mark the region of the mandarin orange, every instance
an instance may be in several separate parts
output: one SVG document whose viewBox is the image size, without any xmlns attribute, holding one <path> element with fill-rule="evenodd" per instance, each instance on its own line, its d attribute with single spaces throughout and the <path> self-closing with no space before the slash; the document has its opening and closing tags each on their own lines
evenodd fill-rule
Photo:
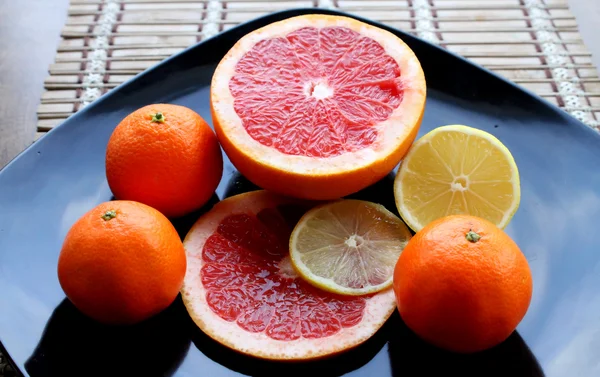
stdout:
<svg viewBox="0 0 600 377">
<path fill-rule="evenodd" d="M 129 324 L 139 322 L 160 312 L 172 303 L 177 296 L 182 285 L 186 270 L 186 257 L 183 245 L 175 229 L 166 217 L 156 210 L 146 205 L 130 201 L 111 201 L 99 205 L 82 216 L 69 230 L 61 250 L 58 263 L 58 276 L 60 284 L 70 301 L 83 313 L 103 323 L 116 324 Z"/>
<path fill-rule="evenodd" d="M 132 200 L 150 205 L 169 217 L 181 216 L 199 208 L 207 202 L 213 194 L 222 176 L 223 162 L 220 147 L 214 133 L 202 117 L 192 110 L 182 106 L 166 104 L 154 104 L 139 109 L 129 115 L 116 127 L 108 143 L 106 154 L 106 174 L 110 188 L 117 199 Z"/>
<path fill-rule="evenodd" d="M 457 215 L 440 218 L 427 225 L 410 240 L 400 257 L 395 268 L 394 285 L 399 312 L 406 325 L 422 338 L 435 345 L 452 351 L 466 353 L 480 351 L 495 346 L 508 338 L 522 319 L 528 309 L 532 294 L 532 277 L 527 260 L 513 240 L 499 228 L 487 220 L 467 215 Z"/>
</svg>

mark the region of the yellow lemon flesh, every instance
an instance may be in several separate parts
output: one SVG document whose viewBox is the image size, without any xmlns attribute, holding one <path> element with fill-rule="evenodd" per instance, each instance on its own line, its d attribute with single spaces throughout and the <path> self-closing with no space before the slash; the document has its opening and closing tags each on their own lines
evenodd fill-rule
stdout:
<svg viewBox="0 0 600 377">
<path fill-rule="evenodd" d="M 298 273 L 307 281 L 317 287 L 330 292 L 347 295 L 362 295 L 381 291 L 391 286 L 395 264 L 405 246 L 411 237 L 410 231 L 403 221 L 381 205 L 359 200 L 341 200 L 313 208 L 304 215 L 293 230 L 290 240 L 290 254 L 292 263 Z"/>
<path fill-rule="evenodd" d="M 509 150 L 494 136 L 484 131 L 462 125 L 450 125 L 437 128 L 425 135 L 414 143 L 402 162 L 395 180 L 394 191 L 397 208 L 402 218 L 414 231 L 418 231 L 430 222 L 444 216 L 456 214 L 468 214 L 484 218 L 504 229 L 518 208 L 520 200 L 520 184 L 517 166 Z"/>
</svg>

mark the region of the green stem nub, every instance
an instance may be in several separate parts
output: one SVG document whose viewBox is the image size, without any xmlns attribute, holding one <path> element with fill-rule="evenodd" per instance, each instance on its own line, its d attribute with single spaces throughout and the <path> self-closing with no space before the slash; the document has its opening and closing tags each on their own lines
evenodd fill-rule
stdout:
<svg viewBox="0 0 600 377">
<path fill-rule="evenodd" d="M 101 216 L 103 220 L 108 221 L 116 217 L 117 215 L 116 211 L 114 210 L 110 210 L 108 211 L 107 211 Z"/>
<path fill-rule="evenodd" d="M 165 122 L 165 118 L 163 114 L 160 112 L 156 112 L 158 113 L 152 114 L 152 117 L 151 122 L 159 123 L 163 123 Z"/>
<path fill-rule="evenodd" d="M 466 239 L 470 242 L 474 243 L 478 242 L 481 238 L 481 236 L 477 233 L 470 230 L 466 235 Z"/>
</svg>

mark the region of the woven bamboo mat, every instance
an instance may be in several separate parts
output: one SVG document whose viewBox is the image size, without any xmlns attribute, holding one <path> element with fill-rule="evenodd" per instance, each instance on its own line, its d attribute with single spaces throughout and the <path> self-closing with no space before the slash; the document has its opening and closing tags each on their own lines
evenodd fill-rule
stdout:
<svg viewBox="0 0 600 377">
<path fill-rule="evenodd" d="M 566 0 L 322 0 L 315 1 L 263 0 L 206 0 L 71 0 L 67 23 L 62 31 L 62 39 L 54 63 L 50 67 L 38 113 L 38 137 L 100 96 L 138 73 L 186 47 L 240 23 L 271 12 L 295 7 L 317 7 L 338 9 L 376 20 L 411 33 L 462 55 L 532 90 L 595 129 L 600 127 L 600 81 L 589 52 L 583 43 L 574 17 L 569 11 Z"/>
</svg>

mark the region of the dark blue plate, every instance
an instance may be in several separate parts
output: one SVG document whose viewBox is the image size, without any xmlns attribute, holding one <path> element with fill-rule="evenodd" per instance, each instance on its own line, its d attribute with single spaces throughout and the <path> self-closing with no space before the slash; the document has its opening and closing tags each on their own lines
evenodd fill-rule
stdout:
<svg viewBox="0 0 600 377">
<path fill-rule="evenodd" d="M 415 52 L 423 65 L 428 85 L 428 102 L 420 134 L 444 124 L 466 124 L 491 132 L 510 148 L 519 166 L 522 182 L 522 205 L 507 230 L 530 260 L 534 281 L 532 306 L 517 331 L 506 342 L 489 351 L 467 356 L 454 355 L 424 344 L 408 330 L 396 314 L 367 344 L 330 360 L 292 365 L 262 361 L 237 354 L 217 344 L 195 328 L 178 299 L 166 312 L 140 325 L 123 328 L 102 327 L 84 317 L 66 300 L 56 276 L 57 257 L 65 234 L 76 219 L 98 203 L 112 199 L 104 174 L 104 152 L 111 131 L 125 115 L 144 105 L 163 101 L 188 106 L 209 120 L 209 86 L 214 67 L 231 46 L 244 34 L 273 22 L 305 13 L 343 14 L 332 11 L 301 9 L 273 14 L 226 31 L 171 58 L 106 95 L 56 128 L 15 159 L 0 174 L 0 340 L 15 366 L 26 376 L 145 376 L 229 376 L 233 375 L 320 376 L 445 376 L 596 376 L 600 375 L 600 252 L 598 238 L 600 231 L 600 136 L 562 111 L 497 76 L 446 51 L 391 28 L 362 19 L 399 35 Z M 213 201 L 251 188 L 226 159 L 224 175 Z M 357 195 L 381 202 L 394 210 L 390 176 Z M 175 221 L 183 235 L 199 213 Z"/>
</svg>

